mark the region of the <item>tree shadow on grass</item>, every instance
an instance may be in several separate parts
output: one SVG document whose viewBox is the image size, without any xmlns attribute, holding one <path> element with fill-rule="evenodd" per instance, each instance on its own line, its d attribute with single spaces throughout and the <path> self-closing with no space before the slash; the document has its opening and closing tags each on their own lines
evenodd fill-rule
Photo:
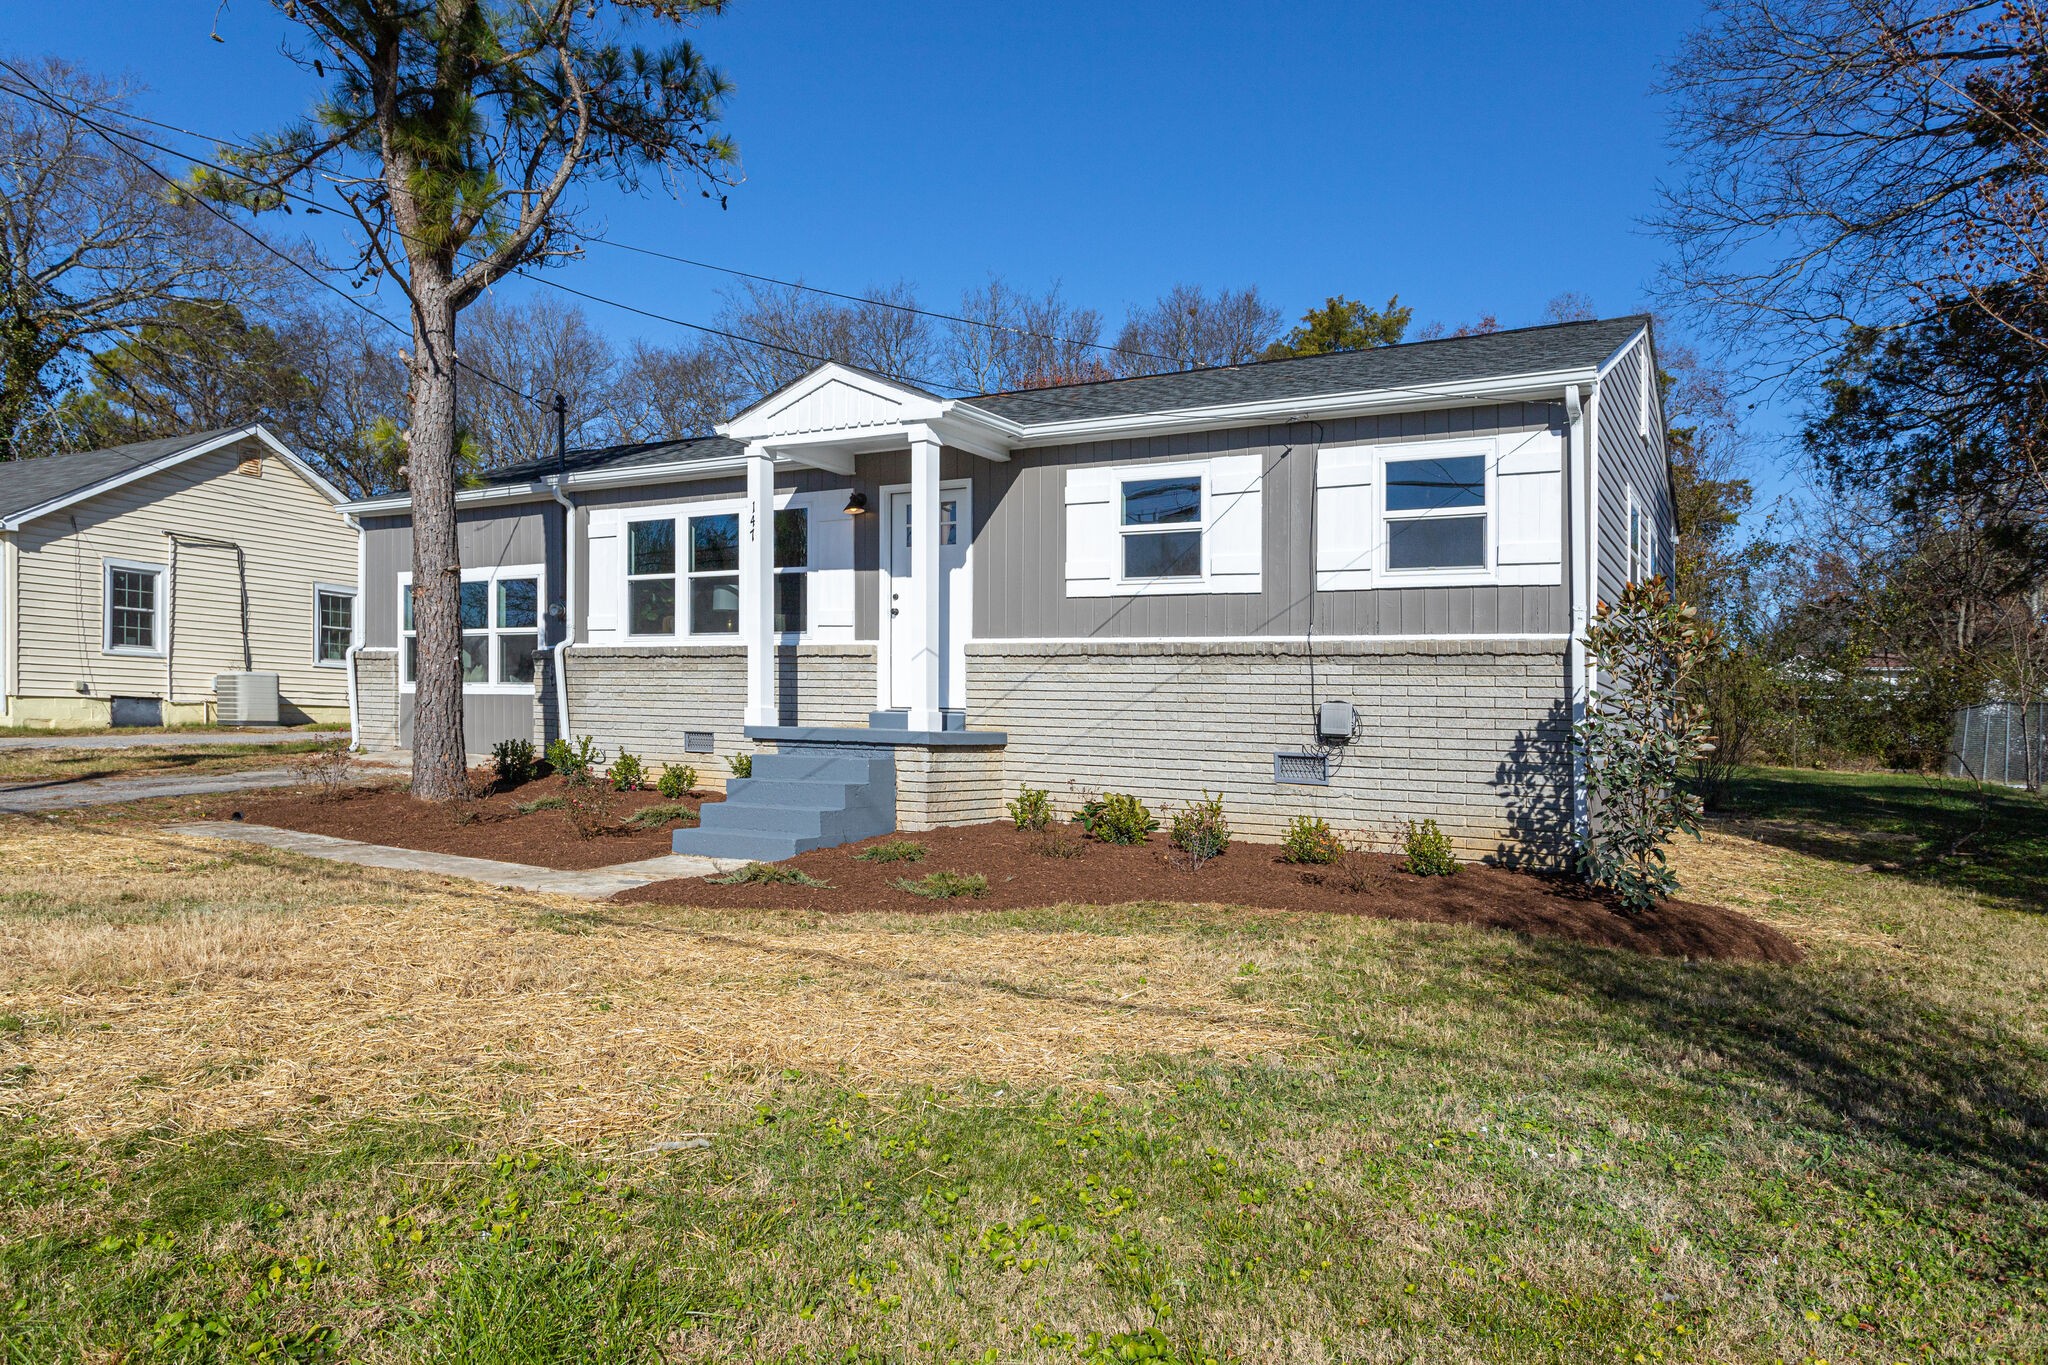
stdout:
<svg viewBox="0 0 2048 1365">
<path fill-rule="evenodd" d="M 1653 1056 L 1695 1059 L 1713 1052 L 1736 1074 L 1789 1097 L 1798 1123 L 1849 1138 L 1892 1141 L 1941 1161 L 1967 1165 L 2030 1199 L 2048 1198 L 2048 1054 L 2021 1036 L 1952 1015 L 1872 972 L 1681 965 L 1536 941 L 1501 967 L 1503 977 L 1586 1004 L 1602 1015 L 1601 1034 L 1612 1038 L 1617 1024 L 1642 1030 L 1635 1042 Z"/>
<path fill-rule="evenodd" d="M 1901 773 L 1845 773 L 1779 769 L 1748 769 L 1734 779 L 1729 810 L 1718 819 L 1731 832 L 1828 861 L 1868 866 L 1921 883 L 1982 894 L 2012 908 L 2035 913 L 2048 912 L 2048 799 L 2016 789 L 1975 786 L 1969 782 Z"/>
</svg>

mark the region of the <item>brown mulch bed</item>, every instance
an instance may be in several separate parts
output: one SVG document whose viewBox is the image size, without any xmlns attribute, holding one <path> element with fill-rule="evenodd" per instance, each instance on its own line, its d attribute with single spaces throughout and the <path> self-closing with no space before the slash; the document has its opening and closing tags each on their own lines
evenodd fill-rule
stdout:
<svg viewBox="0 0 2048 1365">
<path fill-rule="evenodd" d="M 1174 863 L 1163 838 L 1127 848 L 1081 840 L 1072 830 L 1058 830 L 1050 838 L 1082 849 L 1078 857 L 1055 857 L 1043 851 L 1046 838 L 999 823 L 941 829 L 908 836 L 929 850 L 922 861 L 876 864 L 852 856 L 883 840 L 805 853 L 783 864 L 831 885 L 761 884 L 725 885 L 703 879 L 666 880 L 622 894 L 620 901 L 711 907 L 775 908 L 832 912 L 1021 908 L 1066 903 L 1194 902 L 1322 912 L 1493 928 L 1663 956 L 1795 964 L 1804 956 L 1796 942 L 1770 926 L 1724 908 L 1676 900 L 1639 916 L 1623 913 L 1610 899 L 1564 877 L 1469 864 L 1454 876 L 1422 879 L 1400 870 L 1394 857 L 1356 853 L 1344 867 L 1305 867 L 1282 862 L 1276 845 L 1240 842 L 1196 872 Z M 931 901 L 898 888 L 895 881 L 941 870 L 986 876 L 986 897 Z"/>
<path fill-rule="evenodd" d="M 279 793 L 245 792 L 211 801 L 204 808 L 206 819 L 231 819 L 378 844 L 566 870 L 582 870 L 667 855 L 673 830 L 689 824 L 668 824 L 648 830 L 621 829 L 584 839 L 565 810 L 551 809 L 520 815 L 518 807 L 542 797 L 563 794 L 565 783 L 547 776 L 511 789 L 498 789 L 484 769 L 472 772 L 472 789 L 480 794 L 468 801 L 445 803 L 416 802 L 402 784 L 351 787 L 330 795 L 298 787 Z M 620 822 L 645 806 L 669 803 L 653 791 L 611 794 L 611 819 Z M 703 799 L 720 800 L 714 793 L 681 801 L 694 810 Z"/>
</svg>

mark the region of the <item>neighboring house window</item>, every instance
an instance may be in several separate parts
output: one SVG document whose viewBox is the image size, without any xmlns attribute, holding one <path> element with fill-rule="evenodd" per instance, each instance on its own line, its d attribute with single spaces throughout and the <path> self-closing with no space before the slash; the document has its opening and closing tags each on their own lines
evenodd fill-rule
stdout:
<svg viewBox="0 0 2048 1365">
<path fill-rule="evenodd" d="M 111 560 L 106 562 L 104 584 L 104 648 L 108 653 L 161 654 L 165 572 L 164 566 Z"/>
<path fill-rule="evenodd" d="M 739 513 L 716 513 L 683 518 L 686 552 L 679 572 L 676 539 L 677 518 L 628 522 L 627 532 L 627 631 L 631 636 L 673 636 L 678 634 L 678 601 L 686 604 L 688 635 L 730 635 L 739 633 Z M 788 508 L 775 512 L 775 630 L 796 634 L 805 630 L 807 601 L 805 573 L 809 563 L 808 509 Z"/>
<path fill-rule="evenodd" d="M 315 588 L 315 664 L 325 666 L 340 666 L 346 662 L 347 651 L 354 642 L 355 593 L 351 590 L 320 585 Z"/>
<path fill-rule="evenodd" d="M 1121 480 L 1121 577 L 1126 581 L 1201 578 L 1203 573 L 1204 479 L 1199 473 L 1166 477 L 1126 477 Z"/>
<path fill-rule="evenodd" d="M 1389 572 L 1459 569 L 1483 570 L 1487 563 L 1487 469 L 1484 455 L 1406 459 L 1389 458 L 1385 461 L 1386 567 Z"/>
<path fill-rule="evenodd" d="M 466 572 L 460 587 L 461 662 L 463 683 L 468 688 L 520 690 L 531 688 L 534 678 L 534 659 L 538 648 L 542 589 L 541 572 L 536 566 Z M 418 673 L 417 640 L 410 576 L 400 581 L 404 679 L 407 685 L 416 684 Z"/>
</svg>

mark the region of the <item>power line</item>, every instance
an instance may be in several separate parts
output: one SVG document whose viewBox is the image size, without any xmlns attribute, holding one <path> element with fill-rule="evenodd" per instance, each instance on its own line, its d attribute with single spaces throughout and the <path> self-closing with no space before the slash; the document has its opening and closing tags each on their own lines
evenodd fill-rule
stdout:
<svg viewBox="0 0 2048 1365">
<path fill-rule="evenodd" d="M 659 313 L 571 287 L 519 266 L 510 271 L 524 280 L 566 292 L 574 296 L 667 323 L 744 344 L 787 354 L 814 363 L 832 363 L 836 358 Z M 175 149 L 132 132 L 109 130 L 49 97 L 35 98 L 1 84 L 1 89 L 60 113 L 75 117 L 168 184 L 183 190 L 159 169 L 113 139 L 125 139 L 173 157 L 180 157 L 227 175 L 240 175 L 238 171 L 212 160 Z M 330 290 L 339 293 L 351 303 L 403 332 L 400 325 L 368 308 L 361 301 L 311 271 L 242 224 L 223 215 L 203 199 L 197 199 L 202 206 Z M 456 357 L 457 365 L 544 409 L 547 403 L 508 385 Z M 274 193 L 323 213 L 333 211 L 308 194 L 279 186 L 270 186 Z M 888 376 L 938 389 L 968 392 L 963 386 L 914 374 L 894 373 Z M 2 59 L 0 66 L 41 93 L 42 88 Z M 160 125 L 196 139 L 212 141 L 203 134 L 169 125 Z M 406 242 L 418 240 L 394 226 L 386 229 Z M 219 145 L 237 147 L 233 142 L 219 140 Z"/>
<path fill-rule="evenodd" d="M 1155 360 L 1171 365 L 1178 363 L 1174 357 L 1072 337 L 885 300 L 709 262 L 637 244 L 606 238 L 589 238 L 593 244 L 739 278 L 859 304 L 990 331 L 1140 359 Z M 119 114 L 124 120 L 154 127 L 199 141 L 239 151 L 254 151 L 250 146 L 178 125 L 139 115 L 111 105 L 81 102 L 81 107 L 92 107 Z M 168 155 L 189 155 L 158 147 Z M 328 212 L 313 201 L 316 211 Z"/>
<path fill-rule="evenodd" d="M 12 64 L 0 58 L 0 66 L 32 89 L 39 98 L 10 90 L 17 98 L 24 98 L 61 115 L 74 118 L 115 149 L 182 196 L 243 235 L 320 286 L 338 295 L 358 310 L 410 338 L 408 330 L 281 249 L 244 224 L 183 187 L 145 157 L 123 144 L 123 137 L 175 157 L 184 154 L 129 133 L 109 129 L 75 109 L 68 109 Z M 545 404 L 539 399 L 457 358 L 453 362 L 459 367 L 513 395 L 545 408 Z M 228 171 L 225 167 L 206 162 L 216 170 Z"/>
</svg>

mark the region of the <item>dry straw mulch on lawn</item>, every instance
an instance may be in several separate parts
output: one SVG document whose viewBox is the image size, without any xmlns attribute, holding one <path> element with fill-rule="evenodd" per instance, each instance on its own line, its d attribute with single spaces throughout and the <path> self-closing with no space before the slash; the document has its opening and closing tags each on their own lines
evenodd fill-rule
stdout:
<svg viewBox="0 0 2048 1365">
<path fill-rule="evenodd" d="M 577 1142 L 672 1129 L 683 1110 L 760 1073 L 792 1068 L 843 1075 L 853 1083 L 958 1078 L 1043 1083 L 1096 1075 L 1105 1055 L 1204 1054 L 1240 1059 L 1313 1045 L 1282 1012 L 1237 1000 L 1231 987 L 1243 955 L 1184 934 L 1017 929 L 979 920 L 818 919 L 749 911 L 678 912 L 484 891 L 448 879 L 317 865 L 239 846 L 141 831 L 0 819 L 0 1008 L 23 1026 L 0 1036 L 0 1107 L 37 1113 L 77 1136 L 104 1137 L 162 1124 L 188 1131 L 261 1124 L 502 1111 L 524 1136 Z"/>
</svg>

